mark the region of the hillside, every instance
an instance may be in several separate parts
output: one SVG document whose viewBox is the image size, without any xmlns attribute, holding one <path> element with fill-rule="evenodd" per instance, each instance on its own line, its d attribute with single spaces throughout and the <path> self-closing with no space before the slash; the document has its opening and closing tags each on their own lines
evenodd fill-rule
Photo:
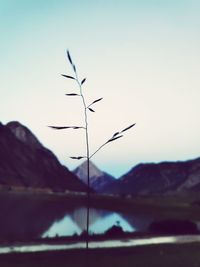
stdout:
<svg viewBox="0 0 200 267">
<path fill-rule="evenodd" d="M 115 181 L 115 178 L 107 173 L 100 170 L 95 164 L 90 161 L 89 165 L 90 175 L 90 187 L 94 189 L 95 191 L 100 192 L 104 192 L 104 188 L 106 187 L 114 181 Z M 86 184 L 87 184 L 87 161 L 84 162 L 74 170 L 74 174 L 76 174 L 77 178 L 78 176 L 80 180 Z"/>
<path fill-rule="evenodd" d="M 159 194 L 174 193 L 191 192 L 196 191 L 200 189 L 200 158 L 195 159 L 182 162 L 168 162 L 154 163 L 140 164 L 133 168 L 126 174 L 105 188 L 105 192 L 109 193 L 122 194 L 145 195 Z"/>
<path fill-rule="evenodd" d="M 74 191 L 85 191 L 85 185 L 72 173 L 65 167 L 61 165 L 55 155 L 49 150 L 42 145 L 29 129 L 18 122 L 11 122 L 6 125 L 0 124 L 0 185 L 16 186 L 40 188 L 51 188 L 55 190 L 64 190 L 66 189 Z"/>
</svg>

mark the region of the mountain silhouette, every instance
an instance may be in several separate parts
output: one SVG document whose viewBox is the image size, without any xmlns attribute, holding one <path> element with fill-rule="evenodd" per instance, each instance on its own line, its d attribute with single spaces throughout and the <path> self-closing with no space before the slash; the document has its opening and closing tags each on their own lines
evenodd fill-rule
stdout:
<svg viewBox="0 0 200 267">
<path fill-rule="evenodd" d="M 89 163 L 90 177 L 90 187 L 96 191 L 97 192 L 104 192 L 104 188 L 106 187 L 114 181 L 115 181 L 115 178 L 107 173 L 100 170 L 94 163 L 90 161 Z M 83 163 L 74 170 L 74 174 L 83 182 L 86 184 L 87 184 L 87 161 L 84 161 Z"/>
<path fill-rule="evenodd" d="M 106 193 L 120 194 L 143 195 L 178 193 L 200 191 L 200 158 L 186 161 L 153 163 L 140 164 L 133 168 L 126 174 L 121 177 L 110 184 L 104 189 Z"/>
<path fill-rule="evenodd" d="M 29 129 L 16 121 L 12 121 L 6 125 L 0 124 L 0 186 L 7 186 L 41 188 L 49 188 L 57 190 L 85 191 L 85 185 L 72 173 L 65 167 L 61 165 L 55 155 L 51 151 L 44 147 Z"/>
</svg>

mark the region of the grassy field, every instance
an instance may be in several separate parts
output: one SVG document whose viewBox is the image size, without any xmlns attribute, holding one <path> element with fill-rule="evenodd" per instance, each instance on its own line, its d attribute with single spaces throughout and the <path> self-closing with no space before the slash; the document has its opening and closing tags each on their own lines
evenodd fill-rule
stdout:
<svg viewBox="0 0 200 267">
<path fill-rule="evenodd" d="M 90 251 L 88 263 L 86 259 L 86 254 L 84 250 L 61 251 L 20 254 L 0 255 L 0 266 L 5 267 L 82 267 L 86 266 L 95 267 L 162 267 L 200 267 L 200 244 L 196 243 L 190 244 L 172 244 L 144 246 L 131 248 L 105 249 L 95 249 Z"/>
</svg>

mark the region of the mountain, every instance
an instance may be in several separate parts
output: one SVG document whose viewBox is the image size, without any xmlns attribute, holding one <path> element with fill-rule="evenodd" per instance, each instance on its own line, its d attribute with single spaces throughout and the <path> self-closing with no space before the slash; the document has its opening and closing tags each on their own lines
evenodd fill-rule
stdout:
<svg viewBox="0 0 200 267">
<path fill-rule="evenodd" d="M 181 162 L 168 162 L 154 163 L 140 164 L 133 168 L 126 174 L 119 179 L 109 185 L 105 188 L 105 192 L 109 193 L 120 194 L 144 195 L 161 194 L 171 193 L 192 192 L 200 190 L 200 158 Z"/>
<path fill-rule="evenodd" d="M 107 173 L 102 171 L 99 169 L 90 161 L 89 163 L 90 177 L 90 187 L 94 189 L 95 191 L 99 192 L 103 192 L 105 187 L 106 187 L 115 180 L 115 178 Z M 87 184 L 87 161 L 84 162 L 74 170 L 74 174 L 82 181 L 86 184 Z"/>
<path fill-rule="evenodd" d="M 29 129 L 18 122 L 14 121 L 6 125 L 0 124 L 0 185 L 24 187 L 43 188 L 51 188 L 57 190 L 64 190 L 66 189 L 74 191 L 85 191 L 85 185 L 72 173 L 65 167 L 61 165 L 55 155 L 49 150 L 42 145 Z"/>
</svg>

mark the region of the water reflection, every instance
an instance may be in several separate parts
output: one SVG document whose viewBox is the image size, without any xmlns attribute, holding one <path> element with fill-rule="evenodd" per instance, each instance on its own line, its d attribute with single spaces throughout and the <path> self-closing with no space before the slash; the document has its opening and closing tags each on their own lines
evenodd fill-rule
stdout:
<svg viewBox="0 0 200 267">
<path fill-rule="evenodd" d="M 11 241 L 21 239 L 32 239 L 41 237 L 44 232 L 51 226 L 53 221 L 60 220 L 66 215 L 66 210 L 69 212 L 74 209 L 72 203 L 68 204 L 66 203 L 62 204 L 61 202 L 45 199 L 41 199 L 37 197 L 31 197 L 25 194 L 20 196 L 13 194 L 4 194 L 0 193 L 0 215 L 1 213 L 0 222 L 0 241 Z"/>
<path fill-rule="evenodd" d="M 67 236 L 75 234 L 81 234 L 82 231 L 86 230 L 86 208 L 81 207 L 76 209 L 72 212 L 70 214 L 66 214 L 61 220 L 54 222 L 51 226 L 42 236 L 43 237 L 66 236 Z M 91 207 L 90 212 L 90 218 L 89 223 L 90 233 L 93 233 L 98 234 L 103 233 L 114 225 L 116 224 L 120 225 L 123 229 L 124 231 L 133 232 L 135 229 L 119 214 L 115 212 L 110 212 L 103 210 L 99 210 L 92 208 Z"/>
<path fill-rule="evenodd" d="M 59 221 L 54 222 L 50 228 L 42 234 L 43 239 L 44 238 L 49 237 L 66 236 L 70 236 L 76 234 L 81 234 L 82 230 L 76 225 L 70 217 L 68 215 Z"/>
<path fill-rule="evenodd" d="M 148 229 L 149 225 L 155 220 L 155 216 L 153 216 L 149 214 L 145 214 L 139 213 L 141 214 L 136 213 L 135 212 L 133 217 L 133 214 L 122 214 L 123 217 L 125 221 L 127 221 L 130 225 L 134 226 L 134 229 L 140 231 L 146 231 L 144 230 Z"/>
<path fill-rule="evenodd" d="M 27 194 L 20 195 L 14 194 L 4 194 L 0 193 L 0 241 L 12 241 L 25 239 L 28 240 L 43 237 L 66 236 L 70 236 L 76 234 L 81 234 L 86 228 L 86 210 L 83 206 L 83 203 L 74 204 L 71 199 L 56 199 L 47 197 L 43 197 L 35 195 L 31 197 Z M 148 218 L 142 215 L 126 214 L 122 214 L 114 212 L 91 208 L 90 211 L 90 232 L 95 233 L 103 233 L 112 226 L 118 224 L 126 231 L 132 232 L 133 231 L 142 229 L 147 226 Z"/>
<path fill-rule="evenodd" d="M 90 231 L 93 233 L 100 234 L 98 233 L 103 233 L 113 226 L 113 225 L 117 224 L 121 226 L 122 227 L 124 231 L 131 232 L 135 231 L 135 228 L 130 225 L 120 214 L 113 212 L 111 213 L 107 213 L 107 216 L 106 216 L 102 218 L 102 217 L 94 223 L 95 224 L 90 225 Z"/>
</svg>

